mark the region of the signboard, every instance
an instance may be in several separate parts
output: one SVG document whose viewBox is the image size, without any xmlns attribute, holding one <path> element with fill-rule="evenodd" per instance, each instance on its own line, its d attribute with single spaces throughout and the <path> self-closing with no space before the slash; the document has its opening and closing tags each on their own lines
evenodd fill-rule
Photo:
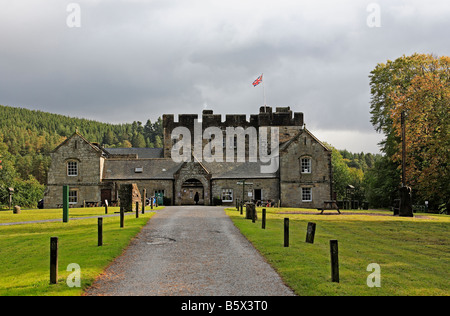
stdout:
<svg viewBox="0 0 450 316">
<path fill-rule="evenodd" d="M 157 202 L 159 206 L 163 205 L 163 193 L 155 193 L 155 196 L 157 200 Z"/>
</svg>

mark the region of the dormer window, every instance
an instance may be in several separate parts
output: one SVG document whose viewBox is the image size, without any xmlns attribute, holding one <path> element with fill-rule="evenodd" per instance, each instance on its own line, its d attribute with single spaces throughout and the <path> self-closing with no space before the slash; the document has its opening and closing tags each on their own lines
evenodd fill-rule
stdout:
<svg viewBox="0 0 450 316">
<path fill-rule="evenodd" d="M 78 176 L 78 162 L 76 161 L 68 161 L 67 164 L 67 175 L 70 176 Z"/>
</svg>

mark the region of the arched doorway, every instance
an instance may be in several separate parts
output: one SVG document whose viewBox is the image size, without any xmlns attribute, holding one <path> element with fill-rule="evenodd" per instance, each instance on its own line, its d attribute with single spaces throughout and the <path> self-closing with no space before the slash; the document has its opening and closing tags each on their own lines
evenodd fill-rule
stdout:
<svg viewBox="0 0 450 316">
<path fill-rule="evenodd" d="M 196 204 L 195 199 L 195 195 L 198 194 L 199 199 L 198 204 L 204 205 L 205 203 L 205 193 L 204 188 L 202 182 L 197 179 L 188 179 L 182 184 L 181 191 L 181 204 L 184 205 L 194 205 Z"/>
</svg>

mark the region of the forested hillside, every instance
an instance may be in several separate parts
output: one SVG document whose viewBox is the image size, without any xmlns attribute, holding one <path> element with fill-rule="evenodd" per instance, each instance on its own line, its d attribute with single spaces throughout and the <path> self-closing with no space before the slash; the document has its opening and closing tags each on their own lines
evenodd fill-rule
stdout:
<svg viewBox="0 0 450 316">
<path fill-rule="evenodd" d="M 160 117 L 154 124 L 149 119 L 144 126 L 142 122 L 136 121 L 131 124 L 111 124 L 37 111 L 0 105 L 0 152 L 2 163 L 2 170 L 0 174 L 0 205 L 6 205 L 9 198 L 7 188 L 11 186 L 15 188 L 14 200 L 19 204 L 33 206 L 43 195 L 44 185 L 47 180 L 47 174 L 50 163 L 50 152 L 66 138 L 73 134 L 77 130 L 90 141 L 99 143 L 106 147 L 162 147 L 162 121 Z"/>
</svg>

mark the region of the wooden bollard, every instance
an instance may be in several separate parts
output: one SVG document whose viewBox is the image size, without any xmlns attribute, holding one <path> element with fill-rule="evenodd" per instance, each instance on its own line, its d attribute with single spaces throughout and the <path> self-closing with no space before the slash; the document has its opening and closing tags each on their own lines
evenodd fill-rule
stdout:
<svg viewBox="0 0 450 316">
<path fill-rule="evenodd" d="M 51 237 L 50 242 L 50 283 L 53 284 L 57 284 L 58 278 L 58 237 Z"/>
<path fill-rule="evenodd" d="M 262 229 L 265 229 L 266 227 L 266 209 L 264 209 L 266 208 L 262 209 Z"/>
<path fill-rule="evenodd" d="M 122 206 L 120 209 L 120 227 L 123 228 L 124 226 L 124 210 Z"/>
<path fill-rule="evenodd" d="M 69 186 L 65 185 L 64 187 L 63 185 L 63 221 L 64 223 L 68 223 L 69 219 Z"/>
<path fill-rule="evenodd" d="M 136 211 L 135 209 L 136 213 L 136 218 L 139 218 L 139 202 L 134 203 L 136 204 Z"/>
<path fill-rule="evenodd" d="M 103 219 L 104 218 L 100 217 L 98 219 L 98 245 L 99 247 L 103 245 Z"/>
<path fill-rule="evenodd" d="M 105 209 L 105 214 L 108 214 L 108 203 L 106 199 L 105 201 L 105 207 L 104 205 Z"/>
<path fill-rule="evenodd" d="M 240 210 L 240 215 L 243 215 L 243 203 L 244 205 L 243 201 L 241 201 Z"/>
<path fill-rule="evenodd" d="M 315 232 L 316 228 L 316 224 L 311 222 L 309 222 L 307 228 L 306 242 L 309 243 L 313 244 L 314 242 Z"/>
<path fill-rule="evenodd" d="M 330 246 L 331 266 L 331 274 L 332 282 L 336 282 L 339 283 L 339 270 L 338 251 L 338 241 L 336 240 L 330 240 Z"/>
<path fill-rule="evenodd" d="M 145 214 L 146 200 L 146 189 L 143 189 L 142 202 L 142 214 Z"/>
<path fill-rule="evenodd" d="M 289 247 L 289 218 L 284 218 L 284 247 Z"/>
</svg>

